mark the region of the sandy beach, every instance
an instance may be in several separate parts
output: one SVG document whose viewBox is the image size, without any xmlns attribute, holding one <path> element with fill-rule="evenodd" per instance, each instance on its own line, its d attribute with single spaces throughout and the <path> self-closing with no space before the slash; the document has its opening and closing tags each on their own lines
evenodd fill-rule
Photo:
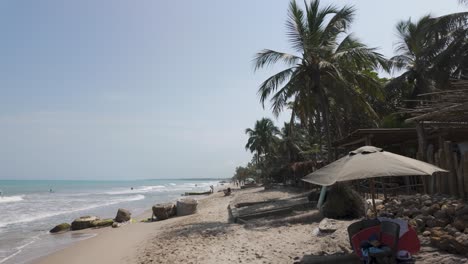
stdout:
<svg viewBox="0 0 468 264">
<path fill-rule="evenodd" d="M 116 229 L 108 228 L 96 230 L 89 230 L 85 232 L 98 233 L 95 237 L 78 242 L 64 249 L 35 261 L 34 264 L 90 263 L 201 263 L 293 263 L 300 260 L 305 254 L 324 255 L 351 252 L 347 236 L 346 228 L 352 221 L 337 221 L 338 230 L 329 234 L 315 234 L 321 218 L 317 218 L 317 210 L 312 210 L 301 217 L 289 217 L 278 219 L 266 219 L 245 225 L 233 223 L 229 220 L 228 206 L 233 200 L 244 201 L 251 199 L 278 199 L 292 197 L 298 194 L 282 190 L 265 191 L 261 188 L 243 190 L 235 190 L 231 196 L 225 196 L 219 192 L 199 200 L 198 212 L 193 215 L 172 218 L 167 220 L 145 223 L 139 220 L 149 217 L 149 213 L 141 216 L 133 222 Z M 425 245 L 423 240 L 422 252 L 416 257 L 419 263 L 432 263 L 437 260 L 443 263 L 466 263 L 467 259 L 460 256 L 443 253 Z"/>
</svg>

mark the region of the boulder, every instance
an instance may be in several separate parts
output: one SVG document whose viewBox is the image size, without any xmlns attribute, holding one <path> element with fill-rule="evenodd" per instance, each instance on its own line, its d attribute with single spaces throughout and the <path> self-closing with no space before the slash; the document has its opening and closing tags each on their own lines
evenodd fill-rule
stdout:
<svg viewBox="0 0 468 264">
<path fill-rule="evenodd" d="M 103 219 L 101 220 L 99 219 L 91 222 L 91 227 L 102 227 L 111 226 L 114 222 L 114 220 L 112 219 Z"/>
<path fill-rule="evenodd" d="M 157 204 L 152 207 L 153 216 L 157 218 L 159 220 L 164 220 L 169 218 L 175 215 L 176 213 L 176 208 L 174 204 L 170 203 L 164 203 L 162 204 Z"/>
<path fill-rule="evenodd" d="M 359 194 L 352 189 L 348 186 L 344 184 L 334 184 L 327 192 L 325 201 L 320 209 L 320 210 L 324 217 L 335 219 L 346 219 L 359 218 L 365 215 L 365 203 Z"/>
<path fill-rule="evenodd" d="M 71 226 L 69 226 L 71 225 L 67 223 L 63 223 L 61 224 L 60 224 L 56 226 L 49 231 L 51 233 L 56 233 L 69 231 Z"/>
<path fill-rule="evenodd" d="M 176 212 L 177 210 L 177 215 L 180 216 L 188 215 L 196 213 L 198 204 L 197 200 L 189 198 L 185 198 L 187 199 L 182 199 L 177 201 Z"/>
<path fill-rule="evenodd" d="M 319 224 L 318 229 L 319 227 L 320 232 L 326 233 L 330 233 L 335 232 L 338 228 L 339 230 L 339 225 L 337 221 L 332 219 L 324 218 Z"/>
<path fill-rule="evenodd" d="M 120 208 L 120 210 L 119 208 L 116 216 L 115 219 L 116 222 L 120 223 L 128 221 L 131 219 L 131 214 L 128 210 Z"/>
<path fill-rule="evenodd" d="M 84 216 L 74 220 L 71 225 L 71 230 L 79 230 L 88 228 L 92 227 L 91 221 L 92 222 L 99 219 L 95 216 Z"/>
</svg>

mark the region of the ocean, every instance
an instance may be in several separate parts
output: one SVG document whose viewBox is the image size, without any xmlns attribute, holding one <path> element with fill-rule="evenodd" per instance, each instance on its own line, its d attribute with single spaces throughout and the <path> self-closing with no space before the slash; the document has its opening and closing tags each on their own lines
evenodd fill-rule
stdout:
<svg viewBox="0 0 468 264">
<path fill-rule="evenodd" d="M 151 208 L 153 204 L 176 200 L 184 193 L 190 191 L 210 191 L 209 185 L 218 185 L 219 180 L 213 179 L 155 179 L 154 180 L 112 181 L 26 180 L 0 180 L 0 189 L 2 193 L 0 197 L 0 264 L 17 264 L 26 263 L 36 258 L 53 252 L 79 240 L 88 238 L 93 235 L 82 235 L 69 232 L 58 235 L 49 235 L 49 230 L 59 223 L 66 222 L 70 223 L 76 218 L 86 215 L 93 215 L 103 218 L 114 218 L 118 208 L 125 208 L 131 211 L 132 216 L 136 216 Z"/>
</svg>

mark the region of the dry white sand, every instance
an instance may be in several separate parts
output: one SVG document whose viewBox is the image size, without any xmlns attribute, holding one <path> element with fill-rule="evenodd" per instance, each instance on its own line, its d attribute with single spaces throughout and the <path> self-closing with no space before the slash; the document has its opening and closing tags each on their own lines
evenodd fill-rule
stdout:
<svg viewBox="0 0 468 264">
<path fill-rule="evenodd" d="M 193 215 L 173 218 L 162 221 L 147 223 L 136 222 L 116 229 L 106 228 L 98 231 L 98 236 L 77 243 L 65 249 L 38 260 L 36 263 L 46 264 L 79 263 L 98 263 L 102 264 L 131 263 L 145 264 L 151 263 L 292 263 L 305 254 L 322 255 L 351 252 L 347 236 L 346 227 L 353 221 L 339 221 L 340 229 L 333 233 L 317 236 L 312 233 L 319 226 L 315 211 L 308 214 L 309 223 L 290 224 L 294 219 L 279 221 L 256 221 L 252 224 L 246 225 L 235 224 L 230 222 L 227 208 L 230 201 L 236 198 L 243 201 L 275 199 L 291 196 L 290 193 L 278 191 L 263 191 L 257 190 L 237 190 L 230 196 L 225 197 L 222 193 L 215 193 L 208 198 L 200 200 L 198 213 Z M 461 257 L 430 250 L 419 255 L 417 263 L 465 263 L 466 259 Z"/>
</svg>

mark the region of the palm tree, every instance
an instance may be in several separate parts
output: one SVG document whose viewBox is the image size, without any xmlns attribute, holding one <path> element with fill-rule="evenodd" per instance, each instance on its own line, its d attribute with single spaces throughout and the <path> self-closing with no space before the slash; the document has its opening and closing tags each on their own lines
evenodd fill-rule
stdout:
<svg viewBox="0 0 468 264">
<path fill-rule="evenodd" d="M 413 23 L 411 19 L 399 22 L 396 27 L 399 39 L 399 42 L 396 48 L 397 55 L 390 59 L 395 69 L 405 71 L 398 77 L 393 79 L 389 84 L 389 89 L 401 89 L 409 86 L 410 90 L 408 95 L 410 99 L 414 99 L 417 94 L 429 92 L 437 88 L 444 88 L 447 84 L 449 79 L 457 75 L 462 75 L 466 70 L 466 56 L 467 36 L 466 21 L 468 17 L 468 12 L 457 13 L 435 18 L 427 15 Z"/>
<path fill-rule="evenodd" d="M 288 31 L 287 35 L 295 54 L 285 53 L 267 49 L 260 51 L 255 58 L 255 70 L 281 62 L 289 67 L 270 77 L 261 84 L 258 91 L 263 107 L 266 100 L 271 97 L 273 114 L 278 115 L 292 99 L 294 103 L 293 112 L 301 110 L 303 115 L 308 121 L 310 128 L 315 122 L 319 122 L 324 129 L 327 137 L 328 158 L 332 160 L 331 145 L 330 116 L 331 106 L 351 99 L 365 107 L 369 107 L 363 95 L 370 93 L 377 95 L 380 93 L 380 85 L 362 71 L 382 66 L 387 69 L 386 61 L 383 56 L 360 42 L 353 35 L 346 33 L 353 19 L 355 9 L 349 6 L 338 8 L 332 5 L 320 9 L 320 0 L 312 0 L 309 4 L 305 2 L 305 11 L 301 10 L 297 5 L 295 1 L 291 1 L 289 7 L 289 17 L 286 23 Z"/>
<path fill-rule="evenodd" d="M 274 124 L 272 120 L 268 118 L 262 118 L 261 120 L 257 120 L 255 124 L 254 129 L 248 128 L 244 132 L 249 136 L 248 141 L 245 148 L 255 154 L 257 164 L 259 163 L 262 156 L 271 152 L 275 144 L 278 139 L 276 135 L 279 135 L 279 130 Z"/>
</svg>

